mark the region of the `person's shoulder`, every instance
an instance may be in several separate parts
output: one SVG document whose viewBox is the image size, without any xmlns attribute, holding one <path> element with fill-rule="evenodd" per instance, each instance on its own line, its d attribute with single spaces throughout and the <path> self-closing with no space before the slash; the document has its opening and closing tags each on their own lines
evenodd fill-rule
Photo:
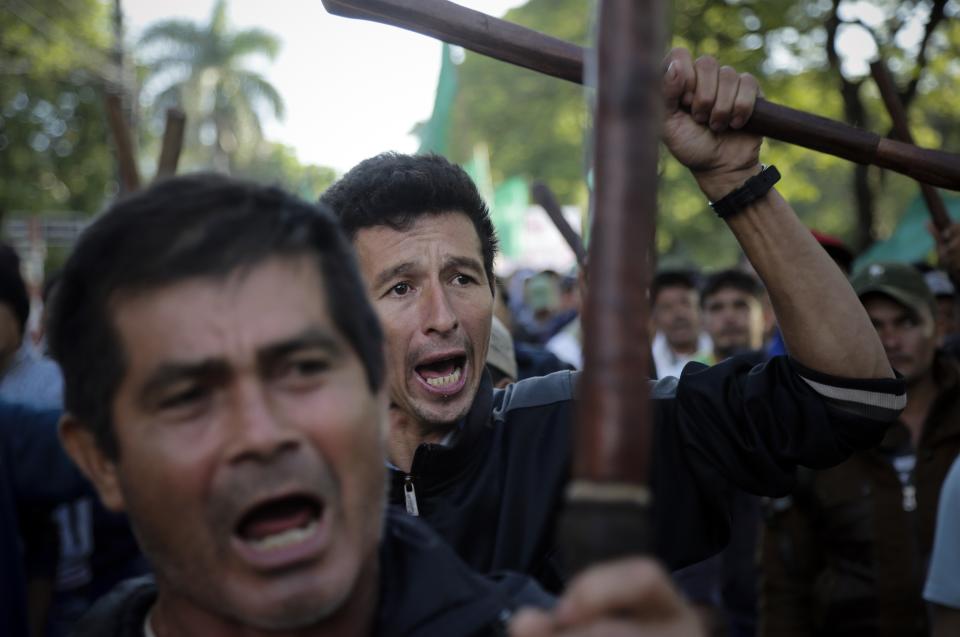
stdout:
<svg viewBox="0 0 960 637">
<path fill-rule="evenodd" d="M 145 620 L 156 599 L 157 593 L 155 581 L 151 575 L 122 581 L 109 593 L 96 602 L 92 608 L 81 618 L 71 633 L 72 637 L 142 637 Z"/>
<path fill-rule="evenodd" d="M 548 406 L 573 401 L 576 397 L 576 388 L 580 373 L 571 371 L 559 371 L 548 375 L 524 379 L 510 385 L 504 389 L 498 390 L 495 399 L 494 418 L 502 421 L 512 412 L 520 410 Z"/>
</svg>

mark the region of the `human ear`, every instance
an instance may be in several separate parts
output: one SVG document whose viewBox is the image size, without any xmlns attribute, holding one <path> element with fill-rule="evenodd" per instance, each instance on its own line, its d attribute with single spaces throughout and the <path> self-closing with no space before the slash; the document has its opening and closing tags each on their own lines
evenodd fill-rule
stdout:
<svg viewBox="0 0 960 637">
<path fill-rule="evenodd" d="M 62 444 L 73 461 L 81 471 L 94 485 L 104 506 L 113 511 L 125 511 L 124 499 L 119 484 L 116 462 L 108 457 L 97 443 L 92 430 L 66 411 L 59 422 L 59 433 Z"/>
</svg>

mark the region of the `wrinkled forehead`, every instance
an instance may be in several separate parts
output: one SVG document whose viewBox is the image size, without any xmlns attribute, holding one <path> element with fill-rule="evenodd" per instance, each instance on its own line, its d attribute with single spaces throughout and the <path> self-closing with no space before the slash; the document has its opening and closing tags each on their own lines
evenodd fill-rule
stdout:
<svg viewBox="0 0 960 637">
<path fill-rule="evenodd" d="M 395 266 L 399 262 L 423 262 L 432 258 L 451 259 L 474 259 L 482 268 L 483 262 L 483 252 L 480 238 L 473 223 L 466 214 L 455 211 L 447 212 L 423 213 L 403 225 L 381 224 L 360 229 L 354 234 L 353 243 L 360 259 L 365 276 L 369 278 L 373 269 L 381 270 Z"/>
<path fill-rule="evenodd" d="M 118 289 L 109 299 L 108 314 L 128 362 L 136 354 L 149 353 L 151 357 L 163 357 L 167 354 L 213 354 L 217 348 L 245 348 L 253 351 L 264 345 L 308 330 L 327 332 L 331 340 L 342 341 L 343 337 L 336 328 L 329 307 L 323 279 L 313 258 L 303 255 L 294 257 L 274 257 L 250 266 L 239 267 L 222 274 L 192 276 L 165 284 L 133 290 Z"/>
</svg>

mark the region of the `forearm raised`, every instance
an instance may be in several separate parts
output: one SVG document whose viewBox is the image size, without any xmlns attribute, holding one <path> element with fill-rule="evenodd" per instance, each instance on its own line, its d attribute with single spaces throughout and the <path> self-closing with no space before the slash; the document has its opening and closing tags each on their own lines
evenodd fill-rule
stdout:
<svg viewBox="0 0 960 637">
<path fill-rule="evenodd" d="M 775 189 L 765 196 L 727 219 L 728 224 L 768 290 L 784 340 L 791 355 L 808 368 L 836 376 L 866 378 L 888 378 L 893 376 L 881 343 L 866 313 L 844 275 L 799 220 L 791 207 Z M 744 175 L 738 175 L 729 180 L 705 180 L 701 185 L 706 195 L 714 200 L 733 190 Z"/>
<path fill-rule="evenodd" d="M 727 216 L 728 223 L 768 289 L 786 343 L 792 355 L 805 367 L 833 376 L 856 378 L 889 378 L 893 376 L 880 341 L 863 308 L 846 279 L 776 191 L 770 191 L 748 207 Z M 704 193 L 712 202 L 722 199 L 758 173 L 762 138 L 740 130 L 751 114 L 760 89 L 754 77 L 740 73 L 707 55 L 694 61 L 688 50 L 677 48 L 667 54 L 663 84 L 664 106 L 663 141 L 674 157 L 690 169 Z M 688 114 L 681 105 L 691 108 Z"/>
</svg>

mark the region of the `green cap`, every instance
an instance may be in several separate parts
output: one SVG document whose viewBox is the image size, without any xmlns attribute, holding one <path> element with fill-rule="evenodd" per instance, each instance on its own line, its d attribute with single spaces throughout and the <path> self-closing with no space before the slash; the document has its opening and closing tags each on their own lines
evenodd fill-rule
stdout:
<svg viewBox="0 0 960 637">
<path fill-rule="evenodd" d="M 861 301 L 866 294 L 879 293 L 887 296 L 915 312 L 921 313 L 923 307 L 929 308 L 933 316 L 936 316 L 936 303 L 935 298 L 926 283 L 922 274 L 910 265 L 899 263 L 874 263 L 865 267 L 852 277 L 851 284 Z"/>
</svg>

